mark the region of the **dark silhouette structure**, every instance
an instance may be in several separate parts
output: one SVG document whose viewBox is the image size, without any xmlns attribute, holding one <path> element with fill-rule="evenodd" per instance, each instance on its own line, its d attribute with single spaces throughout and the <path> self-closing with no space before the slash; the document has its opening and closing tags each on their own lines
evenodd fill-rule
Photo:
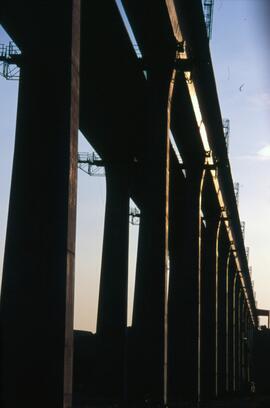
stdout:
<svg viewBox="0 0 270 408">
<path fill-rule="evenodd" d="M 1 4 L 1 23 L 20 48 L 20 79 L 15 149 L 1 296 L 1 374 L 1 407 L 72 407 L 73 335 L 73 300 L 76 204 L 77 131 L 81 130 L 103 161 L 106 173 L 107 192 L 97 329 L 97 334 L 75 332 L 74 403 L 115 402 L 124 406 L 144 404 L 178 404 L 182 402 L 208 400 L 237 394 L 245 390 L 252 378 L 251 365 L 253 337 L 258 324 L 256 308 L 231 174 L 201 0 L 121 0 L 141 52 L 136 53 L 114 0 L 102 1 L 73 0 L 59 1 L 15 1 Z M 132 328 L 127 328 L 128 236 L 130 196 L 141 212 Z"/>
</svg>

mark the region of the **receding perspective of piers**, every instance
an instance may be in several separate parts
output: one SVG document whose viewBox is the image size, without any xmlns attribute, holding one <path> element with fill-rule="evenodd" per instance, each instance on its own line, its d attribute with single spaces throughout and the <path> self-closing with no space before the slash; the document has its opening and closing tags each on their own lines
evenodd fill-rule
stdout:
<svg viewBox="0 0 270 408">
<path fill-rule="evenodd" d="M 23 2 L 14 0 L 1 5 L 0 23 L 14 40 L 22 53 L 13 60 L 13 54 L 2 56 L 6 63 L 16 63 L 20 69 L 16 134 L 0 303 L 0 404 L 2 408 L 59 408 L 109 406 L 136 407 L 177 407 L 245 395 L 263 363 L 258 344 L 269 352 L 268 331 L 258 333 L 258 317 L 269 312 L 257 309 L 246 254 L 209 48 L 209 29 L 201 0 L 150 0 L 94 1 L 80 0 Z M 106 201 L 96 334 L 73 331 L 78 145 L 79 129 L 97 152 L 99 160 L 90 162 L 103 167 L 106 179 Z M 138 206 L 140 223 L 136 267 L 132 325 L 127 327 L 130 199 Z M 131 26 L 127 29 L 119 11 L 119 3 Z M 134 47 L 130 39 L 131 30 L 137 42 Z"/>
</svg>

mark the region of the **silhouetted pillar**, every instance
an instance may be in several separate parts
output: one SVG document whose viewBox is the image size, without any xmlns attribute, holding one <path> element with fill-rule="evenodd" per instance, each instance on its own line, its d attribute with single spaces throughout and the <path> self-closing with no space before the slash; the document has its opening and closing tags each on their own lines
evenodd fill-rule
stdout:
<svg viewBox="0 0 270 408">
<path fill-rule="evenodd" d="M 163 402 L 164 382 L 164 313 L 166 268 L 165 255 L 166 225 L 166 203 L 168 199 L 166 191 L 166 171 L 168 139 L 167 135 L 167 114 L 169 90 L 172 71 L 161 61 L 149 61 L 149 68 L 147 72 L 148 106 L 148 139 L 145 146 L 145 155 L 143 159 L 145 184 L 142 188 L 142 199 L 137 264 L 133 316 L 133 326 L 135 337 L 133 354 L 135 370 L 134 374 L 133 389 L 134 397 L 138 399 L 147 399 L 158 402 Z"/>
<path fill-rule="evenodd" d="M 102 373 L 105 373 L 101 380 L 102 397 L 107 396 L 120 401 L 123 396 L 124 375 L 127 316 L 127 296 L 128 274 L 129 208 L 129 200 L 128 171 L 127 166 L 115 165 L 106 165 L 106 203 L 102 259 L 98 310 L 97 327 L 97 334 L 100 347 L 99 361 L 98 365 L 103 368 Z"/>
<path fill-rule="evenodd" d="M 73 335 L 73 304 L 76 202 L 78 113 L 79 73 L 80 0 L 69 0 L 63 8 L 51 1 L 39 2 L 28 11 L 33 15 L 32 23 L 26 28 L 30 44 L 24 44 L 23 59 L 20 75 L 15 147 L 8 219 L 2 284 L 0 317 L 1 321 L 1 370 L 0 374 L 1 388 L 1 408 L 29 407 L 71 407 Z"/>
<path fill-rule="evenodd" d="M 234 296 L 233 300 L 234 308 L 234 316 L 233 314 L 234 322 L 234 338 L 233 342 L 234 350 L 234 392 L 239 392 L 239 339 L 239 314 L 238 312 L 239 306 L 240 284 L 241 286 L 238 270 L 235 275 L 234 282 Z"/>
<path fill-rule="evenodd" d="M 220 218 L 220 210 L 219 205 L 214 188 L 211 174 L 207 174 L 203 194 L 203 208 L 204 222 L 202 225 L 202 271 L 201 282 L 202 286 L 201 291 L 201 399 L 206 400 L 215 398 L 215 373 L 216 369 L 215 362 L 216 355 L 215 350 L 216 324 L 216 278 L 217 254 L 216 252 L 218 225 Z"/>
<path fill-rule="evenodd" d="M 128 244 L 129 222 L 129 208 L 128 171 L 125 167 L 116 165 L 112 166 L 106 166 L 106 202 L 102 259 L 98 310 L 97 327 L 97 333 L 103 335 L 122 332 L 125 330 L 127 319 L 127 292 L 128 270 Z"/>
<path fill-rule="evenodd" d="M 241 342 L 242 342 L 241 347 L 241 353 L 242 357 L 241 366 L 242 385 L 242 389 L 246 394 L 248 385 L 247 383 L 247 379 L 248 361 L 247 348 L 248 344 L 247 343 L 248 339 L 247 334 L 247 305 L 245 299 L 243 295 L 241 318 L 242 323 L 242 327 Z"/>
<path fill-rule="evenodd" d="M 248 321 L 248 350 L 249 360 L 249 364 L 248 381 L 254 381 L 254 329 L 253 322 L 249 314 Z"/>
<path fill-rule="evenodd" d="M 238 372 L 238 391 L 241 392 L 242 390 L 242 306 L 243 296 L 243 292 L 242 288 L 240 288 L 238 298 L 238 345 L 237 343 L 238 349 L 238 368 L 237 366 Z"/>
<path fill-rule="evenodd" d="M 216 393 L 218 397 L 224 395 L 226 388 L 226 280 L 230 254 L 229 252 L 230 244 L 228 238 L 226 227 L 223 221 L 222 221 L 220 226 L 218 242 L 218 253 L 216 277 L 217 277 L 216 284 L 217 295 L 216 334 L 216 370 Z"/>
<path fill-rule="evenodd" d="M 234 294 L 234 281 L 236 272 L 235 259 L 233 252 L 230 253 L 229 267 L 227 269 L 227 291 L 226 298 L 227 296 L 226 307 L 226 367 L 226 391 L 231 394 L 234 390 L 233 386 L 234 366 L 234 345 L 233 347 L 234 334 L 233 330 L 234 330 L 233 324 L 234 320 L 233 300 Z"/>
<path fill-rule="evenodd" d="M 186 212 L 186 197 L 187 191 L 186 180 L 173 150 L 170 169 L 170 218 L 169 234 L 170 266 L 169 291 L 168 304 L 168 397 L 169 403 L 174 404 L 179 402 L 182 392 L 183 369 L 181 363 L 182 348 L 180 346 L 181 339 L 186 329 L 182 324 L 182 318 L 183 314 L 188 312 L 185 310 L 181 310 L 181 305 L 179 305 L 179 301 L 185 288 L 182 278 L 184 266 L 183 239 L 186 233 L 186 224 L 185 220 Z"/>
<path fill-rule="evenodd" d="M 198 380 L 199 376 L 198 370 L 199 320 L 199 302 L 200 246 L 200 199 L 203 169 L 201 165 L 196 168 L 187 168 L 186 173 L 185 187 L 181 197 L 176 198 L 176 194 L 179 194 L 180 185 L 176 188 L 177 178 L 176 172 L 173 180 L 172 189 L 175 189 L 174 199 L 177 200 L 172 209 L 171 220 L 170 273 L 169 300 L 169 329 L 171 353 L 170 358 L 171 364 L 169 377 L 171 384 L 171 397 L 178 400 L 197 400 L 198 396 L 199 388 Z M 176 370 L 176 378 L 173 378 L 173 366 Z"/>
<path fill-rule="evenodd" d="M 248 308 L 247 311 L 246 324 L 247 342 L 247 347 L 246 351 L 247 355 L 247 366 L 246 371 L 247 379 L 248 389 L 250 389 L 251 373 L 251 331 L 250 312 Z"/>
</svg>

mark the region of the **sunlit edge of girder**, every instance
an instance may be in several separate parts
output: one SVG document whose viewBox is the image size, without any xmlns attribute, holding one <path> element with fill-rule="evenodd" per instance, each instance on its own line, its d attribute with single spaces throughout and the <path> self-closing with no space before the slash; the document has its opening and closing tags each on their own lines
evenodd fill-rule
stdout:
<svg viewBox="0 0 270 408">
<path fill-rule="evenodd" d="M 220 207 L 221 207 L 223 216 L 227 219 L 224 221 L 229 239 L 231 243 L 231 249 L 234 256 L 237 270 L 248 307 L 250 312 L 250 316 L 255 327 L 257 326 L 256 319 L 254 315 L 245 284 L 245 279 L 242 272 L 240 258 L 237 252 L 235 241 L 233 234 L 233 229 L 230 224 L 228 214 L 225 205 L 225 203 L 221 189 L 216 170 L 210 170 L 212 176 Z M 185 79 L 193 108 L 199 131 L 206 155 L 206 164 L 214 165 L 213 155 L 210 147 L 206 128 L 203 121 L 199 100 L 197 96 L 196 87 L 191 78 L 191 74 L 188 70 L 184 72 Z M 167 8 L 175 38 L 179 43 L 185 44 L 185 40 L 183 36 L 176 10 L 174 0 L 166 0 Z M 178 58 L 182 60 L 187 60 L 189 57 L 185 47 L 182 51 L 178 53 Z M 253 297 L 254 299 L 254 292 Z"/>
<path fill-rule="evenodd" d="M 128 17 L 124 7 L 122 3 L 122 0 L 114 0 L 117 7 L 123 23 L 128 35 L 133 48 L 136 54 L 137 58 L 142 58 L 142 52 L 140 48 L 134 33 Z"/>
</svg>

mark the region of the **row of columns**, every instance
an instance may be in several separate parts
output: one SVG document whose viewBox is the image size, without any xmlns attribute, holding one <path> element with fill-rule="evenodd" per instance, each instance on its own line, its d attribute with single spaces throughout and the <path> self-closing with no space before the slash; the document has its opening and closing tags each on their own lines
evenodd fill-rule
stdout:
<svg viewBox="0 0 270 408">
<path fill-rule="evenodd" d="M 170 402 L 177 402 L 185 400 L 210 399 L 242 391 L 250 379 L 250 358 L 252 326 L 233 252 L 228 238 L 226 226 L 218 205 L 215 201 L 215 194 L 210 174 L 205 175 L 205 197 L 202 204 L 209 202 L 209 208 L 204 207 L 203 219 L 200 215 L 200 194 L 202 194 L 200 178 L 191 186 L 191 176 L 184 177 L 176 159 L 172 156 L 170 170 L 170 268 L 168 302 L 168 342 L 167 397 Z M 111 365 L 110 376 L 113 371 L 119 374 L 119 395 L 123 395 L 124 388 L 126 398 L 150 399 L 154 401 L 162 401 L 164 382 L 164 299 L 164 256 L 161 251 L 157 252 L 158 244 L 162 239 L 158 234 L 161 221 L 151 226 L 149 219 L 155 210 L 153 204 L 149 215 L 142 207 L 140 226 L 132 332 L 131 340 L 126 338 L 126 299 L 128 270 L 127 266 L 128 248 L 128 188 L 121 194 L 116 188 L 120 178 L 116 178 L 115 182 L 107 171 L 107 200 L 97 333 L 104 336 L 104 343 L 109 348 L 108 360 Z M 127 358 L 125 353 L 127 341 L 132 357 Z M 110 349 L 110 344 L 117 344 L 117 350 Z M 108 341 L 113 333 L 115 337 L 113 342 Z M 112 249 L 108 253 L 107 244 Z"/>
<path fill-rule="evenodd" d="M 242 391 L 250 378 L 250 349 L 248 345 L 252 330 L 251 321 L 235 260 L 222 211 L 218 203 L 211 173 L 203 162 L 187 163 L 185 177 L 172 149 L 170 153 L 170 193 L 166 197 L 166 169 L 167 114 L 169 75 L 148 71 L 149 100 L 149 139 L 146 143 L 146 155 L 143 167 L 145 174 L 145 184 L 142 188 L 143 196 L 141 212 L 132 329 L 129 344 L 128 366 L 123 360 L 122 367 L 128 368 L 125 392 L 126 398 L 159 402 L 164 401 L 164 388 L 166 392 L 165 400 L 173 403 L 185 400 L 207 400 Z M 170 264 L 168 298 L 168 316 L 164 312 L 166 308 L 165 278 L 166 262 L 165 253 L 166 199 L 169 203 L 169 250 Z M 113 285 L 107 282 L 106 288 L 101 284 L 100 297 L 104 290 L 108 291 L 107 303 L 111 311 L 99 317 L 108 326 L 113 324 L 112 315 L 116 309 L 112 300 L 112 289 L 116 284 L 115 279 Z M 122 299 L 126 299 L 126 283 L 128 271 L 126 267 L 123 283 L 118 282 L 117 294 L 121 284 Z M 116 279 L 119 261 L 113 262 L 112 256 L 107 262 Z M 121 244 L 122 258 L 127 260 L 126 238 L 117 242 Z M 117 224 L 120 238 L 119 224 L 127 232 L 128 218 L 126 214 L 125 225 L 114 218 L 112 225 Z M 114 201 L 108 195 L 106 208 L 115 206 Z M 121 317 L 123 339 L 126 325 Z M 111 227 L 109 242 L 114 239 Z M 166 330 L 164 319 L 168 319 L 168 329 Z M 115 328 L 119 322 L 115 313 Z"/>
<path fill-rule="evenodd" d="M 104 368 L 104 378 L 113 379 L 111 388 L 105 389 L 110 381 L 105 381 L 102 394 L 119 401 L 148 399 L 156 402 L 207 399 L 240 390 L 249 377 L 249 361 L 248 344 L 252 327 L 224 224 L 214 197 L 209 173 L 200 162 L 186 164 L 186 178 L 171 151 L 171 164 L 168 159 L 168 135 L 170 124 L 170 90 L 173 75 L 171 64 L 160 63 L 156 56 L 148 56 L 147 86 L 148 90 L 147 137 L 141 169 L 145 176 L 141 191 L 141 217 L 138 250 L 133 319 L 131 335 L 127 338 L 128 235 L 130 184 L 128 168 L 110 164 L 106 165 L 107 195 L 97 328 L 98 355 Z M 50 21 L 51 42 L 46 27 L 34 27 L 32 35 L 38 37 L 38 46 L 24 51 L 24 64 L 21 70 L 14 161 L 6 242 L 0 310 L 1 328 L 1 407 L 8 408 L 24 404 L 30 407 L 72 407 L 72 349 L 76 196 L 76 184 L 79 76 L 79 0 L 70 0 L 64 9 L 54 10 L 54 17 Z M 58 20 L 66 19 L 66 29 L 59 33 Z M 55 76 L 53 60 L 57 60 L 60 76 Z M 173 53 L 168 49 L 168 61 L 174 61 Z M 56 33 L 62 50 L 54 42 Z M 51 58 L 46 60 L 40 54 L 40 50 Z M 168 277 L 168 252 L 170 256 L 170 272 Z"/>
</svg>

